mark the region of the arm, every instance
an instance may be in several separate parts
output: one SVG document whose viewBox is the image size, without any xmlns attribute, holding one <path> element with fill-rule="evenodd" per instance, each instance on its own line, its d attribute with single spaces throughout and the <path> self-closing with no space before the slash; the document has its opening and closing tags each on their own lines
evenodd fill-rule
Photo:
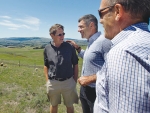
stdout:
<svg viewBox="0 0 150 113">
<path fill-rule="evenodd" d="M 72 60 L 73 70 L 73 74 L 74 76 L 73 77 L 75 81 L 76 82 L 77 82 L 78 76 L 78 56 L 77 55 L 74 47 L 71 48 L 73 49 L 72 56 Z"/>
<path fill-rule="evenodd" d="M 79 54 L 81 50 L 81 47 L 77 45 L 74 41 L 70 40 L 65 41 L 67 42 L 74 46 L 74 47 L 77 51 Z"/>
<path fill-rule="evenodd" d="M 95 75 L 85 76 L 80 77 L 78 80 L 79 84 L 83 86 L 86 86 L 90 84 L 91 83 L 97 82 L 96 81 L 96 77 L 97 79 L 96 75 L 95 73 Z"/>
<path fill-rule="evenodd" d="M 77 45 L 74 41 L 70 40 L 65 41 L 67 42 L 74 46 L 74 47 L 78 53 L 79 57 L 83 58 L 84 54 L 85 51 L 78 45 Z"/>
<path fill-rule="evenodd" d="M 46 83 L 48 79 L 48 66 L 47 68 L 48 64 L 48 59 L 47 61 L 48 57 L 47 59 L 46 49 L 45 48 L 43 53 L 44 57 L 44 74 L 46 78 Z"/>
<path fill-rule="evenodd" d="M 78 76 L 78 64 L 77 64 L 73 66 L 74 72 L 74 76 L 73 77 L 76 82 L 77 82 Z"/>
<path fill-rule="evenodd" d="M 48 79 L 48 69 L 45 65 L 44 67 L 44 72 L 46 79 L 46 83 Z"/>
</svg>

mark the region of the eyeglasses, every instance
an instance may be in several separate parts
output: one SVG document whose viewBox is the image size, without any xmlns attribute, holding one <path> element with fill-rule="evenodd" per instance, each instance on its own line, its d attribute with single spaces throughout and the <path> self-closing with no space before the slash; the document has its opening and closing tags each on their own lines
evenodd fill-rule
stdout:
<svg viewBox="0 0 150 113">
<path fill-rule="evenodd" d="M 58 36 L 64 36 L 65 34 L 66 33 L 62 33 L 62 34 L 55 35 Z"/>
<path fill-rule="evenodd" d="M 109 6 L 99 10 L 98 11 L 100 18 L 102 18 L 102 11 L 103 11 L 108 8 L 114 7 L 114 5 L 110 5 L 112 6 Z"/>
</svg>

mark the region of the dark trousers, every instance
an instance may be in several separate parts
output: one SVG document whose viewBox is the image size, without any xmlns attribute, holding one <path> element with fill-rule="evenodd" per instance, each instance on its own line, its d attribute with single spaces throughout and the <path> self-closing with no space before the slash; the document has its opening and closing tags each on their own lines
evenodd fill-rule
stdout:
<svg viewBox="0 0 150 113">
<path fill-rule="evenodd" d="M 95 102 L 96 97 L 96 93 L 95 88 L 94 88 L 87 86 L 83 87 L 85 86 L 81 86 L 80 91 L 80 100 L 82 105 L 83 113 L 93 113 L 94 102 Z"/>
</svg>

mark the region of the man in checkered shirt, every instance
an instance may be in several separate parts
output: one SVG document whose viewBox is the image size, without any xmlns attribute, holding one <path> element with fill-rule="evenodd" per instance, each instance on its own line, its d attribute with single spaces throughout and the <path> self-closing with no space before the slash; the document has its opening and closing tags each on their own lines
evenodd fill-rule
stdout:
<svg viewBox="0 0 150 113">
<path fill-rule="evenodd" d="M 150 113 L 150 32 L 148 28 L 150 13 L 150 0 L 101 0 L 99 11 L 100 19 L 100 23 L 103 24 L 104 28 L 105 37 L 111 40 L 112 44 L 111 49 L 108 53 L 106 57 L 106 61 L 101 71 L 97 72 L 96 91 L 97 97 L 94 106 L 94 113 Z"/>
</svg>

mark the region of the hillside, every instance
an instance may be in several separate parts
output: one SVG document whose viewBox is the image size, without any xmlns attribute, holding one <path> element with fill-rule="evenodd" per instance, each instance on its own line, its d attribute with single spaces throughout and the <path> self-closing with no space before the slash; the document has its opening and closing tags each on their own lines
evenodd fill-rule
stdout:
<svg viewBox="0 0 150 113">
<path fill-rule="evenodd" d="M 3 47 L 23 47 L 27 46 L 36 47 L 45 47 L 45 45 L 49 43 L 51 40 L 51 38 L 34 37 L 11 37 L 9 38 L 0 38 L 0 46 Z M 87 45 L 87 41 L 85 40 L 78 40 L 69 38 L 65 38 L 65 40 L 74 40 L 77 44 L 82 45 Z"/>
</svg>

